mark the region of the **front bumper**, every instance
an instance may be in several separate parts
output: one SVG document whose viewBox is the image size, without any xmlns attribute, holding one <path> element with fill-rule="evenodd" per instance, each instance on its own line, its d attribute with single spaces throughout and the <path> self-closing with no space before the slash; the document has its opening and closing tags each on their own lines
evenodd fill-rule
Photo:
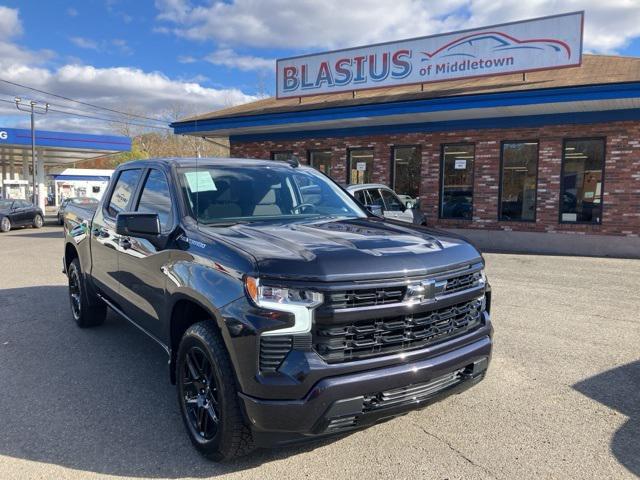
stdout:
<svg viewBox="0 0 640 480">
<path fill-rule="evenodd" d="M 268 400 L 255 398 L 245 394 L 239 394 L 257 445 L 272 446 L 298 442 L 357 429 L 400 415 L 469 388 L 483 379 L 491 356 L 492 341 L 488 335 L 466 345 L 436 356 L 402 364 L 323 379 L 316 384 L 302 400 Z"/>
</svg>

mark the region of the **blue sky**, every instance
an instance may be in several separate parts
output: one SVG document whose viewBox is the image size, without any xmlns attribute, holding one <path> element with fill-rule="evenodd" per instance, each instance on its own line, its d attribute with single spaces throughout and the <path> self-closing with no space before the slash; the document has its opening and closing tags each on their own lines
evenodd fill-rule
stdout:
<svg viewBox="0 0 640 480">
<path fill-rule="evenodd" d="M 394 0 L 392 9 L 387 0 L 236 0 L 230 1 L 164 0 L 0 1 L 0 77 L 100 105 L 165 118 L 214 110 L 273 94 L 275 86 L 275 58 L 309 52 L 412 37 L 577 10 L 586 10 L 585 51 L 600 53 L 640 56 L 640 0 L 526 0 Z M 51 114 L 45 122 L 51 128 L 110 130 L 114 125 Z M 18 117 L 6 102 L 0 109 L 0 118 L 6 126 L 24 126 L 24 116 Z M 33 92 L 0 84 L 0 98 L 9 99 L 15 95 L 34 96 Z M 45 101 L 47 96 L 35 95 L 36 99 Z"/>
</svg>

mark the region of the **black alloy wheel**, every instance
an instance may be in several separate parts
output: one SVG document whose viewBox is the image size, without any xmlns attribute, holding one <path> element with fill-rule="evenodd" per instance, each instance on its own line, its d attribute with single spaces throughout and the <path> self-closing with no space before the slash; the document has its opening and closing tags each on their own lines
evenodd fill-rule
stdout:
<svg viewBox="0 0 640 480">
<path fill-rule="evenodd" d="M 193 435 L 207 441 L 213 440 L 219 432 L 219 427 L 221 416 L 218 401 L 218 392 L 212 365 L 206 353 L 198 346 L 194 345 L 187 351 L 185 360 L 182 364 L 180 375 L 180 382 L 182 405 L 189 421 L 189 425 Z"/>
<path fill-rule="evenodd" d="M 68 279 L 69 295 L 72 313 L 75 321 L 79 323 L 81 316 L 82 312 L 82 308 L 81 291 L 79 273 L 77 268 L 71 268 L 69 272 Z"/>
<path fill-rule="evenodd" d="M 190 326 L 182 336 L 175 359 L 176 389 L 180 411 L 191 442 L 198 451 L 210 460 L 223 461 L 242 456 L 252 451 L 254 447 L 251 431 L 245 423 L 240 404 L 234 370 L 223 340 L 213 320 L 203 320 Z"/>
<path fill-rule="evenodd" d="M 103 323 L 106 317 L 106 305 L 88 290 L 83 278 L 80 264 L 78 258 L 74 258 L 68 266 L 68 289 L 71 309 L 73 318 L 77 325 L 83 328 L 88 327 L 97 326 Z"/>
</svg>

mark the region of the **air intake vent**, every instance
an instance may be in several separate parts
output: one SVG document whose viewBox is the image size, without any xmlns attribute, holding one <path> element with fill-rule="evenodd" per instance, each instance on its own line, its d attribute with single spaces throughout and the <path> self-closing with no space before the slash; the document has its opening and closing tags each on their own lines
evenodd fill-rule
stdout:
<svg viewBox="0 0 640 480">
<path fill-rule="evenodd" d="M 287 355 L 292 350 L 292 340 L 291 336 L 262 336 L 260 342 L 260 370 L 263 372 L 275 372 L 282 363 Z"/>
</svg>

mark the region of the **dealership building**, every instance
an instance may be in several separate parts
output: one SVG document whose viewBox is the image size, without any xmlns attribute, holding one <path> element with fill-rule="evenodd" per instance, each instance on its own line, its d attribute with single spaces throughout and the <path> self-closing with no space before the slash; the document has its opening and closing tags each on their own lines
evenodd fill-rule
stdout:
<svg viewBox="0 0 640 480">
<path fill-rule="evenodd" d="M 320 170 L 341 184 L 380 183 L 391 186 L 400 194 L 417 197 L 430 225 L 461 233 L 484 249 L 640 257 L 640 58 L 581 54 L 575 65 L 466 76 L 425 83 L 391 84 L 382 88 L 283 95 L 279 85 L 277 96 L 187 119 L 172 124 L 176 133 L 209 137 L 230 137 L 231 157 L 283 159 L 294 156 Z M 321 87 L 328 84 L 320 62 Z M 329 52 L 344 56 L 348 51 Z M 553 40 L 543 40 L 555 48 Z"/>
</svg>

